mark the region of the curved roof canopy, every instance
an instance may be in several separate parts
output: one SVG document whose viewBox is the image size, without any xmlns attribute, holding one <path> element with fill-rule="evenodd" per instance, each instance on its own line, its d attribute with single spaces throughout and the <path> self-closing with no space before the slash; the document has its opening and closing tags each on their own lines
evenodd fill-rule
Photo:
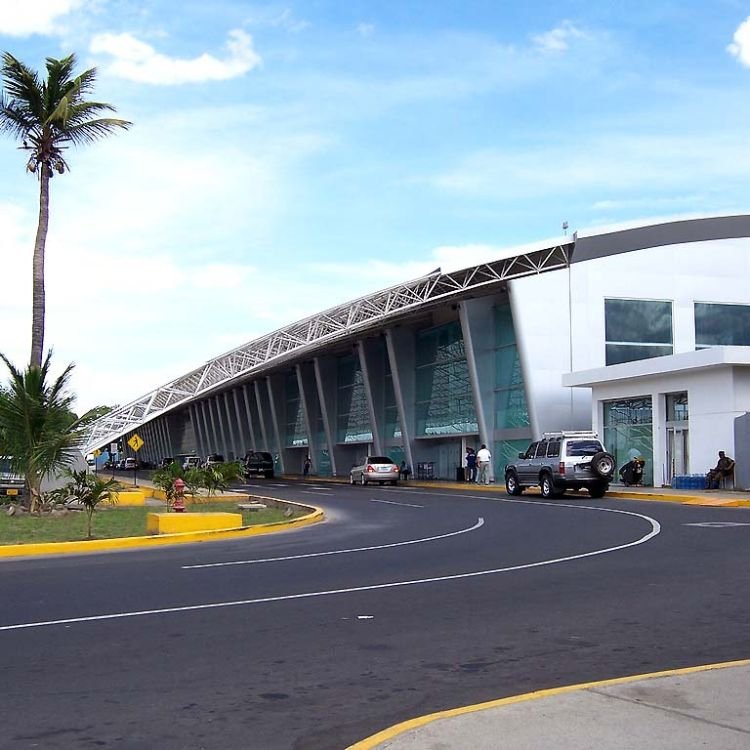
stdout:
<svg viewBox="0 0 750 750">
<path fill-rule="evenodd" d="M 414 309 L 453 298 L 460 299 L 475 290 L 500 284 L 504 281 L 567 267 L 571 259 L 574 242 L 573 238 L 568 242 L 533 250 L 449 273 L 442 273 L 439 269 L 429 274 L 337 306 L 284 327 L 210 360 L 200 367 L 105 415 L 89 426 L 82 449 L 84 453 L 106 445 L 142 425 L 167 412 L 236 381 L 247 379 L 285 361 L 297 359 L 338 340 L 381 327 Z"/>
</svg>

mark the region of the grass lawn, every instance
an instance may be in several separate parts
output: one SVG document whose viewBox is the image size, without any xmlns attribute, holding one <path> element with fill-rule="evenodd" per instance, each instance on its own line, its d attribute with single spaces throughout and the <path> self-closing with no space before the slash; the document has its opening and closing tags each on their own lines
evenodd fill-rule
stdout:
<svg viewBox="0 0 750 750">
<path fill-rule="evenodd" d="M 86 515 L 84 511 L 72 512 L 65 516 L 32 516 L 26 513 L 8 517 L 0 505 L 0 545 L 46 542 L 79 541 L 86 539 Z M 146 515 L 150 512 L 163 512 L 163 508 L 155 506 L 121 507 L 101 508 L 94 513 L 92 528 L 93 538 L 100 539 L 146 535 Z M 260 511 L 243 512 L 243 525 L 263 524 L 286 520 L 283 508 L 268 508 Z M 188 504 L 187 513 L 209 512 L 239 512 L 236 502 L 205 503 Z M 308 511 L 295 508 L 293 518 L 303 515 Z"/>
</svg>

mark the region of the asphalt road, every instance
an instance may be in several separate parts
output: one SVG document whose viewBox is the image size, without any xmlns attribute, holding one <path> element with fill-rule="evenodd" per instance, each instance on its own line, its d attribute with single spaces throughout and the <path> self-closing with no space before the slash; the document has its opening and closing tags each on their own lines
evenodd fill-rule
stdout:
<svg viewBox="0 0 750 750">
<path fill-rule="evenodd" d="M 253 490 L 324 506 L 329 521 L 295 531 L 228 542 L 93 555 L 0 562 L 0 748 L 110 748 L 178 750 L 338 750 L 389 725 L 425 713 L 537 689 L 750 656 L 750 509 L 713 509 L 664 503 L 577 499 L 552 501 L 453 491 L 261 482 Z"/>
</svg>

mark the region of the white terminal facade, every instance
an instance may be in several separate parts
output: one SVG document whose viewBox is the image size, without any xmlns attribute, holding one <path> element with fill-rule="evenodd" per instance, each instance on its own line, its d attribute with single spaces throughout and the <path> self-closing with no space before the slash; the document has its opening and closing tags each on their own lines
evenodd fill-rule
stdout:
<svg viewBox="0 0 750 750">
<path fill-rule="evenodd" d="M 621 465 L 636 454 L 645 458 L 647 483 L 669 484 L 674 475 L 707 472 L 721 449 L 737 460 L 736 484 L 750 486 L 750 215 L 677 220 L 613 231 L 588 232 L 504 254 L 497 260 L 450 273 L 436 272 L 311 316 L 220 356 L 100 419 L 89 430 L 85 452 L 138 434 L 146 441 L 138 456 L 155 462 L 165 456 L 222 453 L 227 459 L 242 458 L 249 449 L 272 452 L 279 472 L 301 474 L 305 458 L 310 455 L 313 474 L 343 476 L 366 455 L 389 455 L 395 462 L 407 461 L 415 476 L 454 479 L 468 447 L 486 444 L 492 452 L 494 476 L 502 482 L 504 465 L 545 431 L 594 428 Z"/>
</svg>

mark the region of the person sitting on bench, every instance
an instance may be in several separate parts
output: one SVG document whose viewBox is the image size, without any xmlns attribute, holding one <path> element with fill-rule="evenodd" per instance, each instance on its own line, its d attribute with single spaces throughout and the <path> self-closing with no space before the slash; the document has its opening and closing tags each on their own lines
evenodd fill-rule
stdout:
<svg viewBox="0 0 750 750">
<path fill-rule="evenodd" d="M 719 451 L 717 465 L 706 474 L 706 485 L 707 489 L 719 489 L 721 480 L 734 475 L 735 461 L 726 455 L 724 451 Z"/>
</svg>

